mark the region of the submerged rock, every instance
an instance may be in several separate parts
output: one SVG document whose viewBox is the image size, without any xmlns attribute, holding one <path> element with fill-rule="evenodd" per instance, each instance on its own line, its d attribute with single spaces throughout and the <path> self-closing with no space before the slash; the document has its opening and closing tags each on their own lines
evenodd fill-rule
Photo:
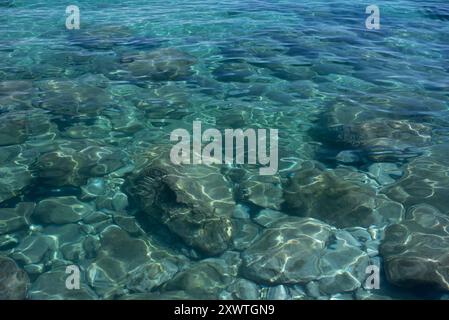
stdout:
<svg viewBox="0 0 449 320">
<path fill-rule="evenodd" d="M 189 245 L 209 255 L 214 255 L 222 253 L 230 246 L 233 233 L 231 219 L 235 206 L 232 189 L 230 183 L 220 172 L 219 167 L 202 165 L 192 166 L 177 166 L 171 162 L 167 152 L 157 148 L 150 154 L 148 163 L 130 177 L 126 188 L 129 195 L 134 198 L 142 211 L 166 225 L 172 232 L 179 236 Z"/>
<path fill-rule="evenodd" d="M 259 169 L 247 169 L 240 168 L 238 169 L 231 169 L 227 174 L 234 182 L 238 183 L 238 192 L 239 196 L 242 200 L 264 208 L 267 208 L 275 210 L 280 210 L 283 202 L 283 194 L 280 177 L 276 175 L 264 176 L 259 175 Z"/>
<path fill-rule="evenodd" d="M 50 139 L 55 136 L 55 125 L 50 122 L 49 116 L 40 110 L 32 109 L 30 110 L 13 110 L 4 113 L 0 113 L 0 146 L 17 145 L 25 143 L 27 141 L 31 142 L 41 136 L 48 134 Z"/>
<path fill-rule="evenodd" d="M 8 166 L 0 166 L 0 203 L 4 201 L 15 197 L 21 194 L 22 190 L 31 184 L 32 180 L 32 176 L 30 171 L 27 166 L 23 165 L 12 165 Z"/>
<path fill-rule="evenodd" d="M 312 69 L 309 65 L 305 64 L 302 65 L 293 60 L 289 61 L 285 61 L 274 59 L 270 59 L 262 62 L 252 63 L 252 64 L 258 67 L 264 68 L 268 70 L 273 76 L 280 79 L 289 81 L 293 82 L 299 80 L 309 80 L 314 78 L 318 75 Z"/>
<path fill-rule="evenodd" d="M 251 76 L 255 75 L 255 68 L 248 64 L 244 62 L 235 62 L 231 61 L 226 61 L 213 70 L 213 75 L 217 81 L 224 82 L 249 82 Z"/>
<path fill-rule="evenodd" d="M 131 29 L 127 26 L 113 25 L 106 25 L 100 26 L 88 25 L 78 30 L 72 30 L 69 34 L 69 39 L 72 44 L 90 50 L 108 50 L 112 49 L 118 45 L 125 44 L 129 41 L 133 34 Z"/>
<path fill-rule="evenodd" d="M 356 149 L 363 155 L 372 161 L 381 162 L 404 160 L 415 157 L 423 153 L 422 148 L 431 145 L 433 136 L 431 126 L 423 122 L 419 123 L 408 119 L 391 119 L 385 118 L 385 113 L 378 106 L 366 105 L 365 104 L 359 105 L 348 99 L 334 102 L 323 114 L 320 125 L 310 131 L 318 140 L 333 146 L 337 144 L 344 148 Z M 385 109 L 391 108 L 391 106 L 385 106 Z M 385 102 L 379 101 L 379 105 Z M 396 107 L 393 111 L 397 112 Z"/>
<path fill-rule="evenodd" d="M 290 299 L 289 291 L 287 287 L 283 285 L 278 285 L 274 287 L 269 287 L 266 295 L 268 300 L 286 300 Z"/>
<path fill-rule="evenodd" d="M 5 96 L 13 94 L 14 95 L 20 95 L 25 94 L 33 88 L 33 84 L 32 81 L 28 80 L 9 80 L 5 81 L 0 81 L 0 96 Z"/>
<path fill-rule="evenodd" d="M 66 197 L 48 198 L 39 202 L 36 208 L 35 212 L 35 216 L 45 223 L 63 224 L 76 222 L 82 220 L 84 216 L 86 216 L 93 212 L 93 208 L 89 205 L 80 201 L 75 197 L 71 196 Z"/>
<path fill-rule="evenodd" d="M 184 291 L 189 295 L 195 297 L 198 299 L 218 299 L 221 292 L 231 285 L 237 275 L 240 262 L 240 260 L 237 254 L 230 252 L 219 258 L 211 258 L 203 260 L 193 265 L 189 268 L 177 274 L 161 288 L 162 292 L 179 291 Z"/>
<path fill-rule="evenodd" d="M 268 224 L 267 227 L 259 237 L 242 255 L 243 262 L 242 271 L 245 276 L 258 282 L 270 284 L 304 284 L 314 281 L 318 281 L 319 288 L 324 295 L 338 292 L 352 291 L 360 287 L 365 277 L 365 270 L 369 262 L 369 256 L 356 246 L 357 240 L 348 241 L 348 234 L 338 230 L 316 219 L 308 218 L 287 217 Z"/>
<path fill-rule="evenodd" d="M 192 74 L 191 67 L 196 63 L 196 59 L 192 56 L 186 53 L 173 48 L 164 48 L 146 52 L 141 52 L 134 55 L 124 56 L 121 61 L 125 63 L 125 67 L 134 78 L 142 80 L 165 81 L 174 81 L 184 79 Z"/>
<path fill-rule="evenodd" d="M 433 206 L 445 214 L 449 214 L 449 202 L 447 198 L 449 191 L 449 178 L 448 159 L 445 155 L 449 152 L 442 150 L 442 148 L 449 148 L 448 144 L 431 148 L 431 155 L 420 157 L 405 165 L 405 171 L 403 177 L 393 184 L 383 189 L 383 192 L 390 198 L 403 204 L 406 208 L 423 203 Z"/>
<path fill-rule="evenodd" d="M 95 290 L 97 294 L 106 298 L 114 296 L 116 291 L 121 291 L 126 288 L 132 292 L 146 293 L 151 291 L 168 280 L 186 264 L 188 260 L 175 255 L 168 250 L 164 250 L 151 243 L 148 239 L 142 238 L 134 238 L 118 226 L 112 225 L 101 231 L 99 245 L 97 252 L 97 257 L 87 269 L 87 278 L 89 283 Z"/>
<path fill-rule="evenodd" d="M 157 292 L 143 293 L 127 294 L 120 297 L 121 300 L 198 300 L 199 298 L 188 294 L 184 291 L 170 291 L 166 292 Z"/>
<path fill-rule="evenodd" d="M 33 283 L 29 291 L 29 298 L 32 300 L 88 300 L 99 299 L 96 295 L 86 283 L 84 279 L 83 270 L 81 270 L 80 274 L 82 278 L 80 280 L 80 289 L 69 290 L 66 286 L 66 280 L 70 274 L 66 273 L 65 267 L 60 267 L 53 270 L 41 274 Z"/>
<path fill-rule="evenodd" d="M 373 120 L 358 124 L 354 124 L 341 127 L 335 127 L 338 139 L 354 147 L 360 148 L 367 152 L 372 160 L 376 161 L 404 159 L 421 154 L 417 148 L 430 145 L 431 141 L 431 128 L 423 124 L 410 122 L 405 120 L 395 120 L 383 119 L 381 120 Z"/>
<path fill-rule="evenodd" d="M 385 232 L 385 236 L 381 243 L 380 249 L 380 253 L 384 260 L 385 271 L 388 281 L 396 285 L 404 287 L 433 288 L 449 291 L 449 217 L 440 213 L 437 209 L 429 205 L 423 204 L 412 207 L 408 212 L 405 220 L 400 223 L 388 227 Z"/>
<path fill-rule="evenodd" d="M 8 119 L 1 115 L 0 120 L 0 146 L 5 146 L 10 145 L 21 144 L 25 142 L 27 138 L 26 122 L 20 119 Z"/>
<path fill-rule="evenodd" d="M 403 171 L 396 164 L 392 163 L 379 163 L 374 163 L 369 166 L 368 170 L 371 176 L 373 176 L 379 184 L 384 185 L 389 185 L 393 183 L 403 175 Z"/>
<path fill-rule="evenodd" d="M 255 283 L 246 279 L 239 278 L 226 288 L 226 291 L 229 295 L 225 297 L 229 299 L 250 300 L 259 300 L 261 295 L 261 288 Z"/>
<path fill-rule="evenodd" d="M 127 274 L 149 260 L 149 248 L 147 243 L 143 240 L 131 238 L 127 233 L 117 226 L 112 225 L 106 228 L 100 235 L 100 246 L 98 252 L 97 257 L 87 270 L 87 277 L 90 285 L 95 288 L 96 292 L 102 295 L 114 289 L 119 283 L 125 279 Z"/>
<path fill-rule="evenodd" d="M 10 256 L 23 265 L 25 270 L 31 275 L 38 275 L 56 266 L 64 265 L 70 263 L 79 263 L 89 258 L 93 258 L 95 254 L 87 245 L 91 236 L 89 235 L 91 227 L 81 224 L 73 224 L 55 225 L 49 225 L 40 229 L 35 227 L 30 229 L 29 234 L 22 238 L 20 244 L 12 249 Z"/>
<path fill-rule="evenodd" d="M 61 151 L 50 152 L 42 154 L 37 160 L 33 167 L 36 171 L 39 178 L 41 178 L 43 183 L 54 186 L 75 185 L 79 185 L 79 183 L 76 174 L 77 162 L 75 157 L 72 153 Z"/>
<path fill-rule="evenodd" d="M 289 179 L 284 191 L 284 197 L 290 214 L 313 217 L 340 228 L 360 226 L 365 227 L 372 225 L 380 226 L 399 221 L 405 212 L 402 205 L 389 199 L 385 195 L 377 193 L 375 189 L 366 183 L 367 177 L 359 172 L 344 168 L 330 169 L 325 169 L 317 163 L 308 162 Z"/>
<path fill-rule="evenodd" d="M 264 209 L 259 212 L 253 219 L 256 223 L 260 225 L 260 226 L 267 227 L 271 224 L 279 220 L 290 217 L 288 215 L 279 211 L 272 210 L 268 209 Z"/>
<path fill-rule="evenodd" d="M 17 235 L 10 235 L 6 234 L 0 236 L 0 250 L 6 250 L 15 246 L 19 243 L 19 239 L 18 239 Z"/>
<path fill-rule="evenodd" d="M 38 84 L 40 91 L 40 99 L 36 102 L 37 106 L 43 109 L 48 110 L 57 115 L 70 117 L 95 116 L 101 113 L 102 110 L 108 107 L 112 104 L 111 98 L 107 93 L 105 89 L 106 84 L 104 77 L 98 77 L 96 82 L 76 81 L 66 81 L 58 80 L 44 81 Z"/>
<path fill-rule="evenodd" d="M 15 0 L 1 0 L 0 3 L 0 7 L 11 7 L 15 6 Z"/>
<path fill-rule="evenodd" d="M 124 179 L 120 178 L 110 178 L 105 181 L 101 182 L 101 180 L 93 179 L 89 179 L 91 182 L 86 187 L 82 188 L 83 192 L 83 198 L 95 198 L 96 206 L 98 210 L 104 209 L 109 210 L 120 212 L 124 212 L 128 205 L 128 199 L 127 195 L 123 193 L 120 189 L 124 182 Z M 100 188 L 102 190 L 94 190 Z"/>
<path fill-rule="evenodd" d="M 30 223 L 30 217 L 34 210 L 35 204 L 28 202 L 23 202 L 18 204 L 15 208 L 0 208 L 0 235 L 10 233 L 21 229 L 27 227 Z"/>
<path fill-rule="evenodd" d="M 131 291 L 143 293 L 150 292 L 155 288 L 172 279 L 175 274 L 179 271 L 182 265 L 178 265 L 179 261 L 178 262 L 174 256 L 170 257 L 168 256 L 169 259 L 162 259 L 158 262 L 159 261 L 153 261 L 149 263 L 143 265 L 139 267 L 129 274 L 127 281 L 126 287 Z"/>
<path fill-rule="evenodd" d="M 18 246 L 14 248 L 11 254 L 11 257 L 18 262 L 24 265 L 35 264 L 45 264 L 51 261 L 55 252 L 57 251 L 57 240 L 51 236 L 38 233 L 31 233 L 23 238 Z"/>
<path fill-rule="evenodd" d="M 429 145 L 431 141 L 431 129 L 427 126 L 425 124 L 415 123 L 405 120 L 396 120 L 382 119 L 380 120 L 374 120 L 346 127 L 342 137 L 345 141 L 349 137 L 349 142 L 357 144 L 358 141 L 362 146 L 385 147 L 399 145 L 405 144 L 411 146 L 417 147 Z M 351 138 L 356 140 L 351 140 Z"/>
<path fill-rule="evenodd" d="M 0 300 L 21 300 L 26 298 L 28 287 L 29 289 L 30 283 L 29 278 L 26 272 L 18 267 L 16 263 L 11 259 L 0 255 Z"/>
<path fill-rule="evenodd" d="M 260 231 L 260 229 L 258 225 L 252 222 L 248 219 L 234 219 L 233 222 L 234 233 L 233 244 L 235 250 L 243 250 L 249 247 L 253 243 Z"/>
<path fill-rule="evenodd" d="M 65 145 L 61 145 L 60 149 L 40 155 L 33 167 L 42 184 L 53 186 L 80 186 L 85 184 L 90 177 L 100 177 L 110 173 L 124 166 L 127 160 L 127 154 L 117 148 L 106 146 L 99 146 L 94 142 L 90 143 L 87 141 L 82 143 L 68 143 Z"/>
<path fill-rule="evenodd" d="M 41 228 L 33 226 L 27 235 L 21 238 L 20 243 L 11 250 L 10 256 L 19 263 L 24 266 L 25 270 L 31 275 L 40 274 L 56 266 L 60 266 L 61 264 L 76 263 L 95 256 L 95 254 L 87 245 L 91 236 L 88 234 L 92 233 L 92 227 L 81 224 L 70 223 L 62 225 L 51 225 Z"/>
<path fill-rule="evenodd" d="M 42 233 L 51 237 L 57 240 L 57 253 L 51 258 L 56 259 L 63 259 L 67 261 L 71 261 L 73 263 L 79 263 L 88 258 L 92 258 L 96 253 L 88 247 L 92 237 L 89 235 L 91 227 L 78 223 L 69 223 L 71 224 L 57 225 L 49 225 L 42 230 Z"/>
</svg>

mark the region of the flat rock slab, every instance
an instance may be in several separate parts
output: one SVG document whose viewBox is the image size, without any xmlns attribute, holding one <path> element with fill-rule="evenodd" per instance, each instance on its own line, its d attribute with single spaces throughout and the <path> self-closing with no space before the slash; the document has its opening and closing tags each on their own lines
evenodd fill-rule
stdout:
<svg viewBox="0 0 449 320">
<path fill-rule="evenodd" d="M 242 271 L 246 277 L 260 283 L 275 284 L 303 284 L 313 281 L 318 281 L 322 292 L 329 294 L 344 291 L 351 291 L 359 287 L 364 278 L 365 270 L 369 262 L 368 255 L 358 248 L 356 240 L 343 230 L 338 230 L 318 220 L 310 218 L 286 217 L 269 224 L 262 234 L 247 250 L 242 253 L 243 265 Z"/>
<path fill-rule="evenodd" d="M 422 204 L 413 207 L 407 215 L 406 219 L 400 223 L 389 226 L 385 232 L 385 236 L 380 247 L 380 253 L 384 260 L 385 270 L 388 280 L 393 284 L 404 287 L 432 287 L 444 290 L 449 291 L 449 216 L 441 214 L 437 209 L 428 205 Z"/>
<path fill-rule="evenodd" d="M 0 300 L 18 300 L 25 299 L 30 282 L 27 273 L 23 270 L 18 267 L 16 263 L 11 259 L 0 255 Z"/>
</svg>

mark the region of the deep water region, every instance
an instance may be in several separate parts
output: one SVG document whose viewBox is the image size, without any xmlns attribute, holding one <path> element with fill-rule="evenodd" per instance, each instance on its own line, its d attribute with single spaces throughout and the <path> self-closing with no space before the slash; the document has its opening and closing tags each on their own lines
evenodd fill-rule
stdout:
<svg viewBox="0 0 449 320">
<path fill-rule="evenodd" d="M 0 0 L 0 299 L 249 299 L 256 300 L 319 299 L 354 300 L 377 299 L 449 299 L 449 5 L 447 1 L 379 0 L 374 3 L 344 0 L 150 0 L 80 0 L 69 3 L 53 0 Z M 278 130 L 276 169 L 274 174 L 260 175 L 261 163 L 176 164 L 170 159 L 172 131 L 182 129 L 191 132 L 194 121 L 200 121 L 204 129 Z M 367 29 L 367 5 L 377 5 L 380 13 L 380 29 Z M 80 28 L 67 28 L 67 5 L 79 7 Z"/>
</svg>

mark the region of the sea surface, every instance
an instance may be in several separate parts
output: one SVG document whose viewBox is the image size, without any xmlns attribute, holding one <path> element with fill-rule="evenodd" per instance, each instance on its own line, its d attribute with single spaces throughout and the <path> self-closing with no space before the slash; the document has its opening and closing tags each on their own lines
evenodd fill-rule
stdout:
<svg viewBox="0 0 449 320">
<path fill-rule="evenodd" d="M 153 0 L 81 0 L 71 3 L 52 0 L 0 0 L 0 299 L 449 299 L 449 2 L 441 0 L 353 1 L 345 0 Z M 175 165 L 170 159 L 171 133 L 178 128 L 192 132 L 193 121 L 200 121 L 204 129 L 278 129 L 279 170 L 272 176 L 260 176 L 258 164 Z M 81 28 L 71 30 L 66 27 L 67 5 L 79 6 Z M 366 27 L 368 5 L 377 5 L 380 13 L 380 30 Z"/>
</svg>

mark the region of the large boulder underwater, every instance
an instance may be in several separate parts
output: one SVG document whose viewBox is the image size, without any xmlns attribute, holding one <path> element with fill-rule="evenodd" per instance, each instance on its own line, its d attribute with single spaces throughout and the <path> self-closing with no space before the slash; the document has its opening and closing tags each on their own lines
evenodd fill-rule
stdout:
<svg viewBox="0 0 449 320">
<path fill-rule="evenodd" d="M 170 161 L 168 149 L 164 147 L 156 147 L 148 152 L 148 161 L 139 169 L 134 172 L 127 180 L 126 191 L 144 213 L 166 225 L 168 229 L 191 246 L 207 255 L 214 255 L 222 253 L 230 247 L 233 233 L 231 218 L 235 207 L 232 185 L 220 171 L 220 167 L 203 165 L 195 166 L 183 166 L 175 165 Z"/>
</svg>

